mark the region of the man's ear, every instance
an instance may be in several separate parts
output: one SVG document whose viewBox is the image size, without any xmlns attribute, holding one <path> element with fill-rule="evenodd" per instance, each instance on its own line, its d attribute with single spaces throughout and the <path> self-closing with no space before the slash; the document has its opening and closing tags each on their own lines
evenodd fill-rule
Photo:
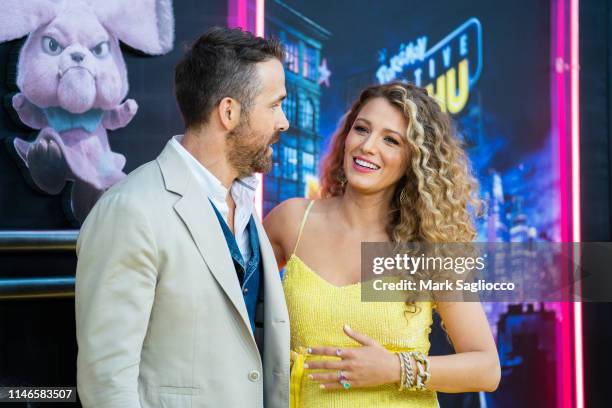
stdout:
<svg viewBox="0 0 612 408">
<path fill-rule="evenodd" d="M 240 105 L 235 99 L 228 97 L 224 97 L 221 101 L 218 106 L 217 111 L 220 121 L 222 125 L 226 131 L 231 131 L 235 129 L 238 125 L 240 121 L 240 116 L 241 112 Z"/>
</svg>

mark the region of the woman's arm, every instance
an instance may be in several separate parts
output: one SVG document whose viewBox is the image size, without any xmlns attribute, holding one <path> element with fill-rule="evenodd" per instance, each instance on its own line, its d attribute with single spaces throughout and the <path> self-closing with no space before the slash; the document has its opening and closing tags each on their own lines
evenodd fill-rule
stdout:
<svg viewBox="0 0 612 408">
<path fill-rule="evenodd" d="M 426 385 L 426 389 L 450 393 L 483 391 L 492 392 L 497 388 L 500 380 L 500 366 L 496 347 L 485 315 L 480 303 L 472 302 L 439 303 L 438 309 L 457 354 L 429 357 L 430 367 L 430 378 Z M 368 387 L 391 383 L 398 383 L 400 379 L 400 365 L 397 356 L 367 337 L 345 326 L 345 333 L 363 346 L 347 349 L 338 349 L 330 347 L 313 347 L 310 352 L 314 355 L 340 356 L 341 361 L 313 361 L 308 363 L 308 369 L 325 369 L 333 371 L 327 373 L 311 374 L 311 379 L 324 384 L 324 388 L 338 388 L 342 386 L 338 380 L 339 370 L 348 379 L 351 387 Z"/>
<path fill-rule="evenodd" d="M 429 357 L 431 375 L 426 388 L 449 393 L 477 391 L 484 391 L 491 392 L 497 389 L 501 375 L 500 365 L 497 350 L 487 319 L 480 303 L 476 302 L 450 302 L 438 304 L 438 310 L 455 350 L 456 354 L 444 356 L 437 356 Z"/>
</svg>

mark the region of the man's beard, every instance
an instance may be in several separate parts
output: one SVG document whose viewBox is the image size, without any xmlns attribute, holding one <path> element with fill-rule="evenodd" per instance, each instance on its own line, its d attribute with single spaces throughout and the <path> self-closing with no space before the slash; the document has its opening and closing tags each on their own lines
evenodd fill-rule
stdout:
<svg viewBox="0 0 612 408">
<path fill-rule="evenodd" d="M 252 133 L 248 128 L 247 120 L 237 126 L 237 128 L 230 132 L 227 139 L 228 157 L 228 161 L 238 173 L 238 179 L 256 173 L 268 173 L 272 168 L 272 156 L 267 156 L 267 151 L 270 143 L 277 141 L 279 137 L 279 132 L 276 132 L 274 136 L 270 138 Z M 261 140 L 267 140 L 269 143 L 261 144 Z"/>
</svg>

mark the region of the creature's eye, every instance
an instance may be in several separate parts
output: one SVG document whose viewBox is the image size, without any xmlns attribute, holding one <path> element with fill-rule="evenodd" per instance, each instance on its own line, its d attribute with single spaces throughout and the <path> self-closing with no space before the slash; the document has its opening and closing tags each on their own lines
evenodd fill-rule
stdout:
<svg viewBox="0 0 612 408">
<path fill-rule="evenodd" d="M 96 45 L 95 47 L 91 48 L 91 53 L 98 58 L 102 58 L 106 57 L 109 53 L 109 42 L 107 41 L 103 41 Z"/>
<path fill-rule="evenodd" d="M 58 41 L 53 38 L 48 36 L 44 36 L 42 39 L 42 47 L 44 52 L 50 55 L 54 56 L 58 55 L 62 52 L 64 48 L 60 45 Z"/>
</svg>

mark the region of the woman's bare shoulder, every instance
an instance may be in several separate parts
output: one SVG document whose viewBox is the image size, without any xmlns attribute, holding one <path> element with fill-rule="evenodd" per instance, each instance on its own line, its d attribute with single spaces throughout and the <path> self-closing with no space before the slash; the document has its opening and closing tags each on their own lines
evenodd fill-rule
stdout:
<svg viewBox="0 0 612 408">
<path fill-rule="evenodd" d="M 281 226 L 291 234 L 298 229 L 302 219 L 308 206 L 313 200 L 305 198 L 292 198 L 282 202 L 268 213 L 264 221 L 264 225 L 275 226 Z M 333 198 L 326 198 L 322 199 L 315 199 L 310 214 L 315 216 L 308 219 L 314 218 L 323 213 L 327 212 L 335 199 Z"/>
<path fill-rule="evenodd" d="M 263 224 L 270 240 L 280 257 L 285 259 L 290 255 L 293 243 L 294 243 L 298 233 L 301 220 L 310 200 L 303 198 L 292 198 L 281 203 L 272 209 L 263 220 Z"/>
<path fill-rule="evenodd" d="M 305 198 L 292 198 L 282 202 L 271 210 L 266 217 L 266 220 L 273 223 L 280 222 L 284 223 L 299 220 L 303 214 L 310 201 Z"/>
</svg>

